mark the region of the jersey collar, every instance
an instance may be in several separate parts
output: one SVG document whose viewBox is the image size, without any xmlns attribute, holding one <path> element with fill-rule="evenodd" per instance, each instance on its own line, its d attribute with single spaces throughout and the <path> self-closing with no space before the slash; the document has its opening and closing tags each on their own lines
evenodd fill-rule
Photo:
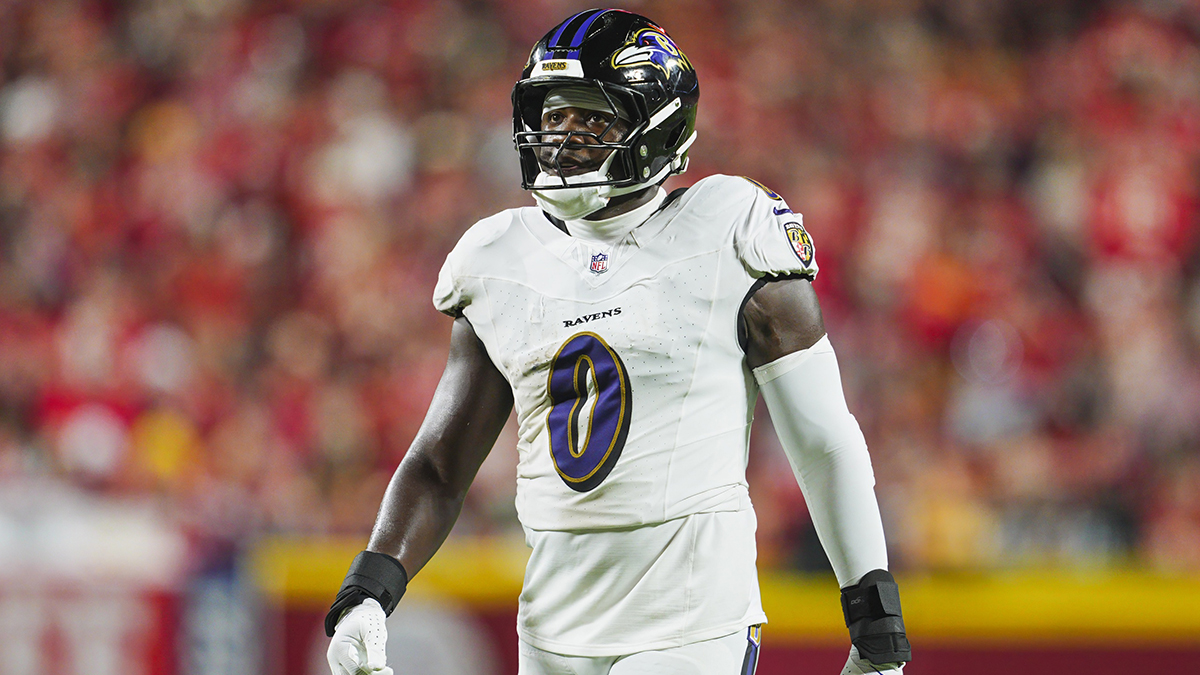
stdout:
<svg viewBox="0 0 1200 675">
<path fill-rule="evenodd" d="M 610 218 L 598 220 L 577 219 L 564 221 L 568 232 L 572 236 L 587 241 L 607 246 L 611 246 L 624 239 L 627 234 L 648 220 L 659 209 L 668 195 L 660 185 L 652 198 L 646 203 L 630 211 Z"/>
</svg>

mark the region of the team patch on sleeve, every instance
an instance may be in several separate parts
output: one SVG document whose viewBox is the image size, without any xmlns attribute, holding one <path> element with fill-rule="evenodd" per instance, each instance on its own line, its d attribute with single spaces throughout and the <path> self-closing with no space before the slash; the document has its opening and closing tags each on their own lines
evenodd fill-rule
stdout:
<svg viewBox="0 0 1200 675">
<path fill-rule="evenodd" d="M 785 232 L 793 251 L 801 262 L 807 267 L 812 264 L 814 256 L 814 248 L 811 239 L 801 224 L 795 221 L 791 221 L 784 225 Z"/>
</svg>

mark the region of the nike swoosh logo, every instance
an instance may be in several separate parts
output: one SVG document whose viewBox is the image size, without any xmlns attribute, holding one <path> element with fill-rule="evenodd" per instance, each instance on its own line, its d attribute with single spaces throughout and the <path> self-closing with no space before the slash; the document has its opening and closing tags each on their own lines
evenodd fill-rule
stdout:
<svg viewBox="0 0 1200 675">
<path fill-rule="evenodd" d="M 794 213 L 790 208 L 786 207 L 774 207 L 773 210 L 774 215 L 778 216 L 790 213 Z"/>
</svg>

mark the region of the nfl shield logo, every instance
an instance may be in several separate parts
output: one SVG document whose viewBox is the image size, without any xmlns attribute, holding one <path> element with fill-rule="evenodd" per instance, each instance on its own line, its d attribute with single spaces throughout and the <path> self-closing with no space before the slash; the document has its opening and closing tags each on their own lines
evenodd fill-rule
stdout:
<svg viewBox="0 0 1200 675">
<path fill-rule="evenodd" d="M 591 272 L 597 274 L 601 274 L 607 271 L 609 257 L 607 253 L 601 252 L 591 256 L 590 269 Z"/>
</svg>

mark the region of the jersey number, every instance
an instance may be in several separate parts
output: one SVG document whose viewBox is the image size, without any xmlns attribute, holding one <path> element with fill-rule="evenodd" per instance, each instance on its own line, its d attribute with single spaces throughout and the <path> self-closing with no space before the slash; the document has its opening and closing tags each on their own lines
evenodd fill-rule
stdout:
<svg viewBox="0 0 1200 675">
<path fill-rule="evenodd" d="M 595 488 L 607 477 L 618 460 L 628 435 L 632 410 L 632 395 L 627 370 L 615 351 L 599 336 L 590 332 L 582 332 L 571 337 L 562 345 L 552 361 L 548 384 L 548 390 L 552 407 L 547 416 L 551 455 L 558 473 L 568 487 L 579 492 L 586 492 Z M 585 425 L 581 430 L 580 418 L 594 395 L 594 400 Z M 593 384 L 589 388 L 589 375 Z"/>
</svg>

